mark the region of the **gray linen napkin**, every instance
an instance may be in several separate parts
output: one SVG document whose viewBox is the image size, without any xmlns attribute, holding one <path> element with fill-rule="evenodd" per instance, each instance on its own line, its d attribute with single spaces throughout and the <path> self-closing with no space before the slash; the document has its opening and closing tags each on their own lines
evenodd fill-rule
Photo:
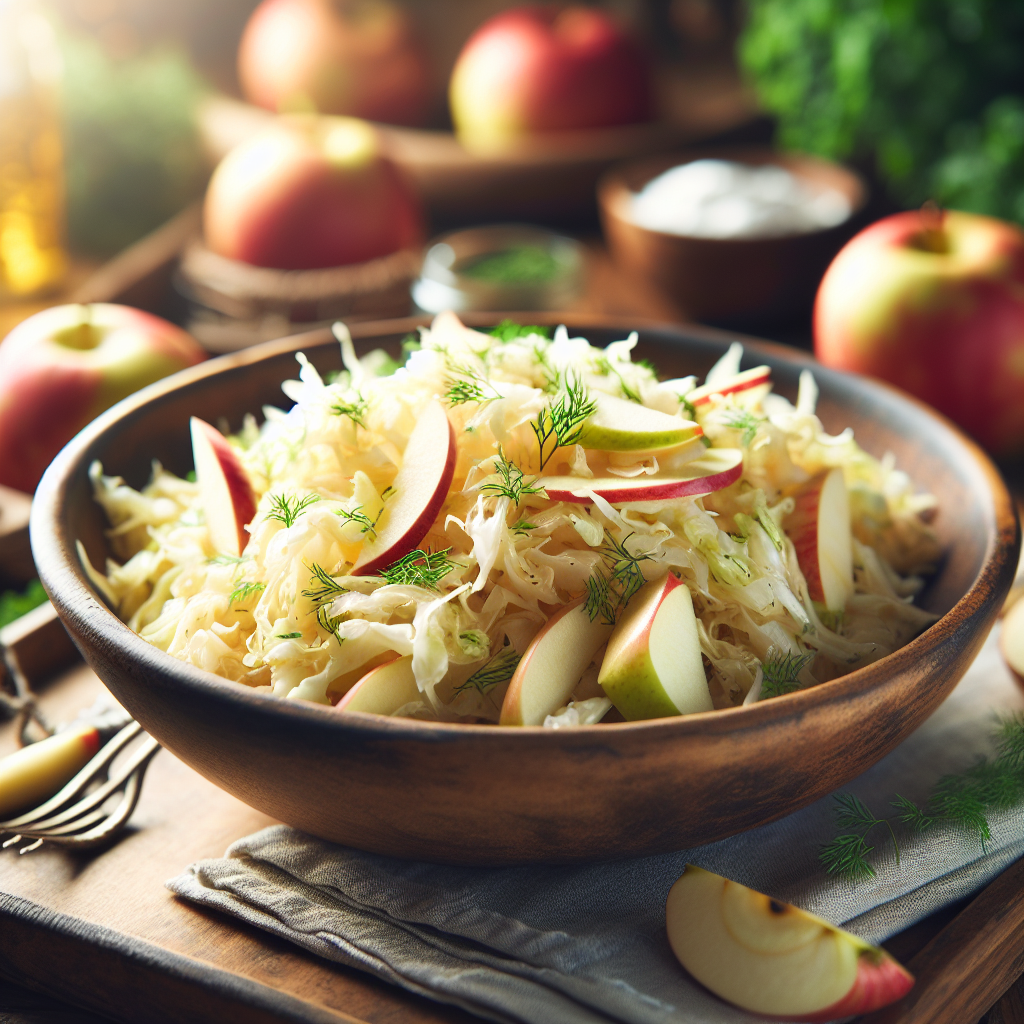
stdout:
<svg viewBox="0 0 1024 1024">
<path fill-rule="evenodd" d="M 827 798 L 778 822 L 714 844 L 668 855 L 581 867 L 458 868 L 400 861 L 332 845 L 278 825 L 234 843 L 223 858 L 198 862 L 167 884 L 179 896 L 236 916 L 332 960 L 360 968 L 406 988 L 498 1022 L 605 1024 L 612 1021 L 634 1024 L 738 1024 L 756 1019 L 719 1001 L 687 978 L 672 956 L 664 933 L 664 905 L 668 891 L 688 860 L 811 911 L 873 941 L 881 941 L 946 904 L 977 891 L 1024 852 L 1024 807 L 992 817 L 992 839 L 983 850 L 976 840 L 954 829 L 937 829 L 923 835 L 901 833 L 901 866 L 883 828 L 874 833 L 876 878 L 854 884 L 826 876 L 817 860 L 819 847 L 834 835 L 832 798 Z M 1024 709 L 1024 697 L 997 653 L 997 627 L 963 681 L 926 725 L 880 763 L 846 787 L 883 815 L 894 792 L 922 802 L 940 775 L 961 770 L 990 753 L 997 714 Z"/>
</svg>

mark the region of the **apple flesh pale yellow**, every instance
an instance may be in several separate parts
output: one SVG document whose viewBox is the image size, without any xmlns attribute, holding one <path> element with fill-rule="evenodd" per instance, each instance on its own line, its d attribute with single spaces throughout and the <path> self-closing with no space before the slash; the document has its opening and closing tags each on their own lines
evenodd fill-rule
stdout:
<svg viewBox="0 0 1024 1024">
<path fill-rule="evenodd" d="M 1001 626 L 1000 641 L 1001 650 L 1006 661 L 1020 682 L 1024 683 L 1024 598 L 1020 598 L 1012 605 L 1003 618 Z"/>
<path fill-rule="evenodd" d="M 709 404 L 713 396 L 718 395 L 726 396 L 731 395 L 743 405 L 753 404 L 762 399 L 771 390 L 771 374 L 770 367 L 763 365 L 737 374 L 716 384 L 699 386 L 684 397 L 697 410 Z"/>
<path fill-rule="evenodd" d="M 700 983 L 721 998 L 748 1011 L 789 1020 L 820 1022 L 866 1013 L 901 999 L 913 987 L 913 977 L 883 950 L 811 914 L 695 866 L 690 864 L 671 889 L 666 906 L 666 922 L 669 942 L 680 964 Z"/>
<path fill-rule="evenodd" d="M 248 476 L 235 450 L 217 429 L 197 417 L 191 417 L 190 426 L 194 463 L 200 498 L 211 542 L 217 552 L 239 557 L 248 543 L 247 527 L 255 516 L 257 504 Z"/>
<path fill-rule="evenodd" d="M 611 634 L 613 628 L 599 619 L 592 622 L 581 599 L 564 607 L 545 624 L 526 650 L 509 684 L 500 714 L 500 725 L 541 726 L 547 716 L 567 704 L 584 671 Z"/>
<path fill-rule="evenodd" d="M 691 595 L 687 587 L 672 573 L 660 579 L 649 581 L 634 594 L 611 633 L 597 682 L 621 714 L 629 721 L 673 716 L 714 710 L 707 684 Z"/>
<path fill-rule="evenodd" d="M 457 454 L 455 433 L 441 405 L 434 400 L 422 411 L 406 445 L 401 466 L 392 485 L 393 491 L 385 504 L 373 533 L 365 543 L 353 567 L 352 575 L 373 575 L 416 548 L 428 531 L 442 508 L 453 479 Z"/>
<path fill-rule="evenodd" d="M 799 564 L 806 580 L 810 597 L 833 612 L 841 612 L 853 591 L 852 549 L 849 498 L 841 469 L 836 468 L 819 474 L 806 483 L 793 496 L 797 506 L 784 522 L 784 528 L 794 544 Z"/>
<path fill-rule="evenodd" d="M 686 464 L 678 473 L 629 478 L 605 476 L 591 478 L 563 475 L 542 477 L 539 481 L 551 500 L 581 503 L 593 501 L 589 495 L 593 493 L 613 503 L 666 500 L 673 498 L 705 495 L 731 485 L 742 476 L 742 453 L 737 449 L 708 449 L 705 455 Z"/>
<path fill-rule="evenodd" d="M 697 442 L 703 435 L 703 429 L 696 423 L 600 392 L 592 392 L 591 397 L 596 404 L 596 409 L 581 426 L 577 443 L 586 448 L 620 452 L 656 451 L 676 447 L 688 442 Z"/>
<path fill-rule="evenodd" d="M 387 662 L 372 669 L 357 682 L 336 705 L 336 711 L 354 711 L 384 715 L 391 715 L 407 704 L 422 699 L 412 668 L 413 655 L 406 655 Z"/>
</svg>

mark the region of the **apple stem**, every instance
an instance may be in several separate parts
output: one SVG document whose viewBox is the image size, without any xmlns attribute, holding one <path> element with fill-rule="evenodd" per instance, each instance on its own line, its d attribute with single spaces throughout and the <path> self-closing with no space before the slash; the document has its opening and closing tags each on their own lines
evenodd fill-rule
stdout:
<svg viewBox="0 0 1024 1024">
<path fill-rule="evenodd" d="M 949 252 L 948 238 L 944 230 L 945 211 L 933 200 L 929 199 L 922 206 L 919 211 L 922 224 L 922 230 L 913 241 L 914 246 L 925 251 L 940 254 L 944 254 Z"/>
</svg>

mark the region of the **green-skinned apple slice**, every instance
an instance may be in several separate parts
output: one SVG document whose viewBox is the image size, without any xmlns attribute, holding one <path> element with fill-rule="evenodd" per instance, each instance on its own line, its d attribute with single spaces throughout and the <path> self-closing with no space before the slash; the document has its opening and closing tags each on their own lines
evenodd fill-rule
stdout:
<svg viewBox="0 0 1024 1024">
<path fill-rule="evenodd" d="M 385 715 L 390 715 L 411 702 L 422 699 L 412 668 L 412 655 L 407 655 L 382 664 L 370 670 L 349 690 L 336 706 L 338 711 L 355 711 Z"/>
<path fill-rule="evenodd" d="M 653 451 L 677 447 L 702 436 L 703 431 L 697 423 L 600 392 L 591 392 L 591 397 L 596 404 L 596 410 L 582 425 L 577 442 L 585 448 L 622 452 Z"/>
<path fill-rule="evenodd" d="M 771 390 L 771 372 L 769 366 L 760 366 L 749 370 L 743 371 L 716 384 L 700 386 L 686 395 L 686 401 L 696 409 L 708 404 L 715 395 L 733 395 L 743 404 L 753 404 Z"/>
<path fill-rule="evenodd" d="M 235 450 L 215 427 L 196 417 L 191 417 L 190 425 L 195 471 L 200 494 L 200 499 L 212 545 L 217 552 L 239 557 L 249 541 L 248 534 L 245 528 L 255 516 L 257 504 L 248 476 Z"/>
<path fill-rule="evenodd" d="M 869 1012 L 901 999 L 913 985 L 913 977 L 883 950 L 807 912 L 690 864 L 671 889 L 666 906 L 668 940 L 679 962 L 699 982 L 721 998 L 748 1011 L 792 1021 L 824 1022 Z"/>
<path fill-rule="evenodd" d="M 373 575 L 416 548 L 431 527 L 445 501 L 454 475 L 457 453 L 455 434 L 444 410 L 435 400 L 422 411 L 409 437 L 400 467 L 392 486 L 392 494 L 384 506 L 374 532 L 365 543 L 353 567 L 352 575 Z"/>
<path fill-rule="evenodd" d="M 662 578 L 649 581 L 632 597 L 612 632 L 597 681 L 614 705 L 627 720 L 658 718 L 714 710 L 707 684 L 691 595 L 687 587 L 672 573 Z"/>
<path fill-rule="evenodd" d="M 499 724 L 518 726 L 541 726 L 547 716 L 567 704 L 584 671 L 611 633 L 612 627 L 601 620 L 591 621 L 581 599 L 564 607 L 545 624 L 526 650 L 509 684 L 503 704 Z"/>
<path fill-rule="evenodd" d="M 538 481 L 552 500 L 580 503 L 592 501 L 588 494 L 594 493 L 612 503 L 665 500 L 673 498 L 704 495 L 731 485 L 742 475 L 742 452 L 736 448 L 708 449 L 703 456 L 686 464 L 675 474 L 628 478 L 608 476 L 589 478 L 568 475 L 543 477 Z"/>
<path fill-rule="evenodd" d="M 800 567 L 805 577 L 811 599 L 824 605 L 829 611 L 841 612 L 853 591 L 852 549 L 849 498 L 842 471 L 837 468 L 817 474 L 793 495 L 796 504 L 794 510 L 784 521 L 784 529 L 793 542 Z"/>
</svg>

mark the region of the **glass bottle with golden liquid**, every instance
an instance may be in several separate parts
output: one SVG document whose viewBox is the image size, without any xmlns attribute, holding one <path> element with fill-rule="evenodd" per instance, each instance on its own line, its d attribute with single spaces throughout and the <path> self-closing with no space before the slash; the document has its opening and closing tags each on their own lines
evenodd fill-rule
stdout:
<svg viewBox="0 0 1024 1024">
<path fill-rule="evenodd" d="M 60 283 L 68 263 L 63 243 L 64 221 L 64 184 L 59 103 L 60 55 L 51 26 L 34 0 L 0 0 L 0 299 L 25 297 L 45 292 Z"/>
</svg>

